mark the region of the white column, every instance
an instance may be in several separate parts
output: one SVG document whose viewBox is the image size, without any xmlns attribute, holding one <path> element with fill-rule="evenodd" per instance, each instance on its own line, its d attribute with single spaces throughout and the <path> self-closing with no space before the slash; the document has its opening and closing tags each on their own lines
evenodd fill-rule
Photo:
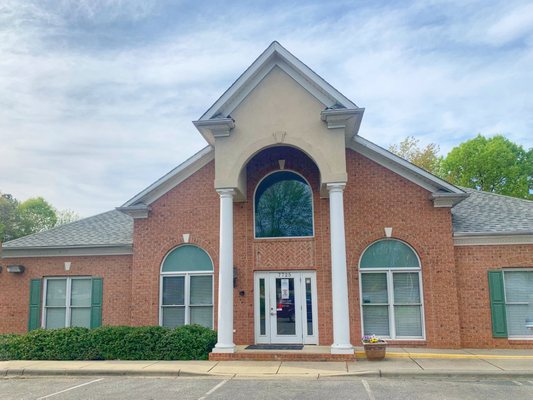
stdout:
<svg viewBox="0 0 533 400">
<path fill-rule="evenodd" d="M 218 297 L 218 324 L 217 328 L 218 334 L 217 343 L 213 351 L 216 353 L 232 353 L 236 350 L 233 341 L 233 203 L 234 189 L 220 189 L 216 191 L 220 194 L 220 234 L 219 241 L 220 245 L 219 252 L 219 274 Z"/>
<path fill-rule="evenodd" d="M 331 253 L 332 285 L 332 306 L 333 328 L 333 342 L 331 349 L 331 354 L 353 354 L 354 350 L 350 340 L 348 289 L 346 259 L 345 234 L 344 221 L 343 198 L 344 183 L 332 183 L 327 185 L 329 193 L 330 217 Z"/>
</svg>

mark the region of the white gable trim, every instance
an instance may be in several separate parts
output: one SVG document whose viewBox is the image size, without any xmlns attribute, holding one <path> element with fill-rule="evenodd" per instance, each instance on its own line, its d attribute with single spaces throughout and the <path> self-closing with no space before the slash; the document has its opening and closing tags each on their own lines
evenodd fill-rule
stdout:
<svg viewBox="0 0 533 400">
<path fill-rule="evenodd" d="M 182 182 L 214 159 L 214 150 L 210 145 L 203 149 L 182 163 L 158 180 L 118 208 L 119 212 L 123 208 L 141 205 L 148 206 Z"/>
<path fill-rule="evenodd" d="M 461 198 L 465 198 L 469 195 L 459 188 L 437 177 L 407 161 L 402 158 L 359 136 L 355 136 L 349 144 L 349 148 L 363 155 L 368 158 L 414 183 L 433 193 L 443 191 L 447 193 L 456 194 Z"/>
<path fill-rule="evenodd" d="M 277 66 L 289 75 L 327 107 L 330 107 L 337 103 L 347 108 L 358 108 L 354 103 L 334 88 L 306 65 L 298 59 L 282 46 L 278 42 L 274 41 L 252 64 L 207 111 L 200 118 L 200 120 L 207 120 L 213 118 L 219 114 L 223 117 L 227 117 L 259 83 L 273 68 Z"/>
</svg>

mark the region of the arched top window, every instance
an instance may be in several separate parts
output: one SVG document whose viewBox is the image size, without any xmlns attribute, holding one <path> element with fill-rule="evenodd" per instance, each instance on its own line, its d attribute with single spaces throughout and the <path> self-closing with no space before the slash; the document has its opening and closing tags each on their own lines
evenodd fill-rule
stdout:
<svg viewBox="0 0 533 400">
<path fill-rule="evenodd" d="M 360 268 L 420 268 L 420 264 L 417 256 L 413 249 L 403 242 L 393 239 L 387 239 L 378 241 L 369 246 L 365 251 L 361 259 Z"/>
<path fill-rule="evenodd" d="M 313 221 L 312 190 L 309 184 L 302 176 L 290 171 L 277 171 L 265 177 L 257 187 L 254 200 L 255 210 L 255 236 L 259 238 L 274 237 L 300 237 L 313 236 Z"/>
<path fill-rule="evenodd" d="M 172 250 L 166 257 L 163 263 L 161 270 L 162 273 L 169 272 L 180 272 L 203 271 L 213 271 L 213 264 L 208 254 L 202 249 L 194 245 L 183 245 Z"/>
<path fill-rule="evenodd" d="M 160 325 L 172 328 L 189 324 L 197 324 L 211 328 L 213 327 L 213 263 L 208 254 L 202 249 L 194 245 L 182 245 L 169 252 L 163 262 L 161 269 L 160 292 Z"/>
</svg>

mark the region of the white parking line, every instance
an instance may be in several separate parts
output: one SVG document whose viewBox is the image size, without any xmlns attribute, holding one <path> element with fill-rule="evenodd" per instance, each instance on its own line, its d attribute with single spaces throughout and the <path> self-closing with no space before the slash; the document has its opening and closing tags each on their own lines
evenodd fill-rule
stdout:
<svg viewBox="0 0 533 400">
<path fill-rule="evenodd" d="M 520 382 L 514 380 L 510 381 L 519 386 L 520 386 L 524 385 Z"/>
<path fill-rule="evenodd" d="M 371 389 L 368 383 L 365 379 L 363 379 L 361 380 L 366 392 L 367 392 L 369 399 L 370 400 L 375 400 L 375 398 Z"/>
<path fill-rule="evenodd" d="M 528 382 L 531 384 L 533 384 L 533 381 L 529 380 Z"/>
<path fill-rule="evenodd" d="M 36 400 L 41 400 L 46 399 L 53 396 L 66 392 L 85 386 L 90 384 L 98 382 L 103 380 L 105 378 L 101 378 L 95 380 L 78 385 L 50 394 L 39 398 Z"/>
<path fill-rule="evenodd" d="M 228 382 L 228 379 L 225 380 L 219 383 L 207 392 L 206 392 L 204 396 L 201 397 L 197 400 L 204 400 L 211 394 Z"/>
</svg>

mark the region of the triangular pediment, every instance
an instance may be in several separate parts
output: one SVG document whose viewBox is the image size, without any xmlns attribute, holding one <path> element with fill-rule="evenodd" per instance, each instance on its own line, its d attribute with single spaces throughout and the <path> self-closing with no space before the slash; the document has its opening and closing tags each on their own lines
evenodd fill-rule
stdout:
<svg viewBox="0 0 533 400">
<path fill-rule="evenodd" d="M 232 123 L 231 119 L 232 113 L 261 82 L 276 68 L 282 70 L 322 104 L 326 110 L 361 110 L 358 106 L 332 86 L 277 42 L 275 40 L 200 118 L 195 124 L 202 134 L 211 145 L 213 141 L 211 135 L 202 127 L 215 121 L 220 124 L 220 130 L 232 129 Z"/>
</svg>

